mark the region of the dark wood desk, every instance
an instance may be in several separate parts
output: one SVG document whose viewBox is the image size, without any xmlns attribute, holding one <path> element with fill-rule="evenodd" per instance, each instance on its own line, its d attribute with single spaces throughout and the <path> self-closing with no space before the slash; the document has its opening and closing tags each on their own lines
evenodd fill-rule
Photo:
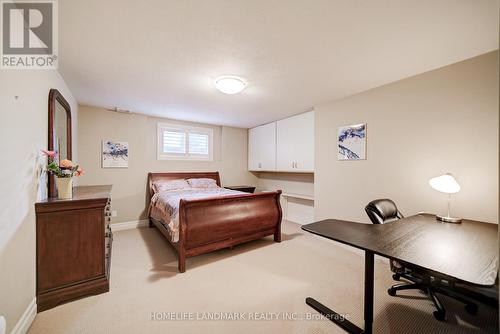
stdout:
<svg viewBox="0 0 500 334">
<path fill-rule="evenodd" d="M 372 333 L 373 319 L 374 254 L 388 258 L 400 260 L 431 271 L 440 277 L 453 279 L 481 286 L 490 286 L 494 285 L 498 270 L 498 225 L 468 220 L 463 220 L 461 224 L 453 224 L 438 222 L 432 214 L 419 214 L 392 223 L 376 225 L 330 219 L 302 226 L 303 230 L 365 251 L 364 317 L 365 323 L 364 330 L 340 316 L 335 312 L 312 298 L 307 298 L 306 303 L 348 332 L 353 333 Z"/>
</svg>

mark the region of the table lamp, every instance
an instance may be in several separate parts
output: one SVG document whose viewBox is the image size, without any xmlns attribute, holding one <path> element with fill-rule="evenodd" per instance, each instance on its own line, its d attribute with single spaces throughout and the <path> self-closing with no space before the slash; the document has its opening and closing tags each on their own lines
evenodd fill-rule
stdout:
<svg viewBox="0 0 500 334">
<path fill-rule="evenodd" d="M 434 189 L 441 192 L 448 194 L 448 209 L 447 216 L 436 215 L 436 219 L 440 221 L 451 223 L 461 223 L 462 219 L 450 216 L 450 208 L 451 194 L 457 193 L 461 190 L 460 186 L 456 180 L 451 174 L 447 173 L 447 174 L 432 178 L 429 181 L 429 185 Z"/>
</svg>

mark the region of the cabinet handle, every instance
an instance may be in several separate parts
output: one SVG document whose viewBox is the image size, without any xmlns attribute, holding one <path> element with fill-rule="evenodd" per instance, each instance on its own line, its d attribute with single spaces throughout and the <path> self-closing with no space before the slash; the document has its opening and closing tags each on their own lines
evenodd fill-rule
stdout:
<svg viewBox="0 0 500 334">
<path fill-rule="evenodd" d="M 262 168 L 262 164 L 260 163 L 258 163 L 258 168 Z"/>
<path fill-rule="evenodd" d="M 295 167 L 297 170 L 298 166 L 298 162 L 295 163 Z"/>
</svg>

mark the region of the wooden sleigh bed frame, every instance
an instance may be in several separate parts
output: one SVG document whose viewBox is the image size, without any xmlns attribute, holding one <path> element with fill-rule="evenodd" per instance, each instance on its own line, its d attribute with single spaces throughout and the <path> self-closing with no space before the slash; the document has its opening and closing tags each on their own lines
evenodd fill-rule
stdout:
<svg viewBox="0 0 500 334">
<path fill-rule="evenodd" d="M 231 247 L 235 245 L 273 235 L 275 242 L 281 242 L 281 228 L 282 212 L 280 204 L 281 190 L 278 191 L 236 195 L 203 199 L 189 200 L 181 199 L 179 207 L 179 242 L 172 242 L 167 228 L 159 221 L 149 216 L 149 227 L 156 226 L 178 253 L 178 269 L 182 274 L 186 269 L 186 258 L 195 256 L 221 249 Z M 220 186 L 219 172 L 194 172 L 192 173 L 148 173 L 148 179 L 149 203 L 154 193 L 152 185 L 154 181 L 196 178 L 210 178 L 216 180 L 217 185 Z"/>
</svg>

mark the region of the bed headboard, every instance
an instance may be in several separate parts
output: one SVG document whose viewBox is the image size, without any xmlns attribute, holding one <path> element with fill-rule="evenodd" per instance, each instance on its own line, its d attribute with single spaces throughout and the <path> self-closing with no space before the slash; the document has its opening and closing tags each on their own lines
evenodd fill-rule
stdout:
<svg viewBox="0 0 500 334">
<path fill-rule="evenodd" d="M 178 179 L 201 178 L 210 178 L 215 180 L 218 186 L 221 186 L 219 172 L 175 172 L 171 173 L 148 173 L 148 186 L 149 196 L 152 196 L 154 192 L 152 186 L 154 181 L 159 180 L 165 180 L 165 181 Z"/>
</svg>

